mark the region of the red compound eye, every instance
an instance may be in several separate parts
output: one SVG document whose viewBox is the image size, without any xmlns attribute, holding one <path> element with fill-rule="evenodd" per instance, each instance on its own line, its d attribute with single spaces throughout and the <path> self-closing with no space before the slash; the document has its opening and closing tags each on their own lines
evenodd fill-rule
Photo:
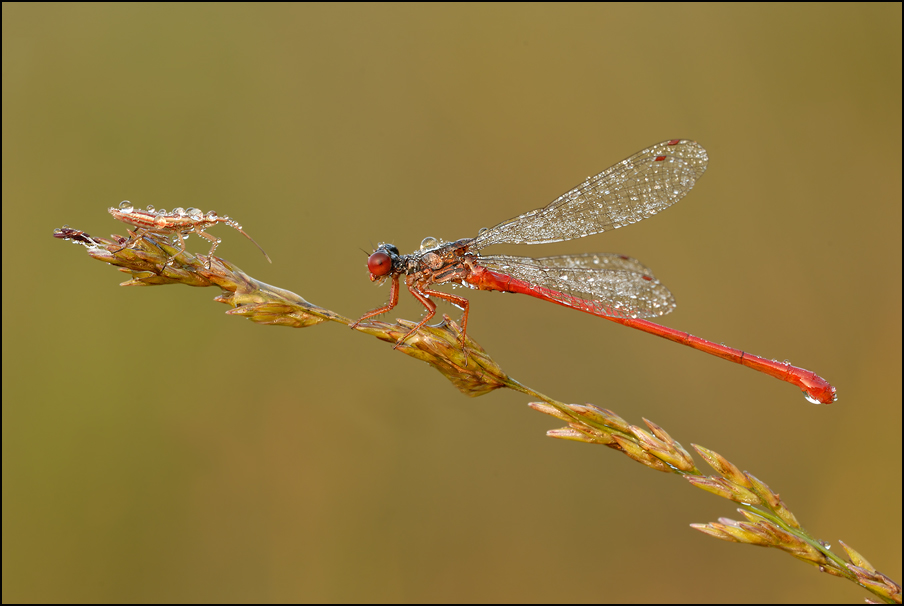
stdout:
<svg viewBox="0 0 904 606">
<path fill-rule="evenodd" d="M 390 256 L 386 253 L 382 251 L 377 251 L 370 255 L 367 262 L 368 269 L 373 276 L 384 276 L 390 274 L 392 267 L 392 262 Z"/>
</svg>

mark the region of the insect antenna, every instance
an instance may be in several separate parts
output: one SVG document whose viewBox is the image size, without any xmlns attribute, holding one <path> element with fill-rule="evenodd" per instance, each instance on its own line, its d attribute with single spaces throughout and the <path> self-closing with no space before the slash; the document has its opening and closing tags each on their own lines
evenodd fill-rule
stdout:
<svg viewBox="0 0 904 606">
<path fill-rule="evenodd" d="M 264 250 L 251 236 L 244 232 L 241 225 L 232 220 L 226 222 L 232 227 L 251 241 L 260 250 L 267 260 L 268 262 L 272 263 L 272 261 L 268 255 Z"/>
</svg>

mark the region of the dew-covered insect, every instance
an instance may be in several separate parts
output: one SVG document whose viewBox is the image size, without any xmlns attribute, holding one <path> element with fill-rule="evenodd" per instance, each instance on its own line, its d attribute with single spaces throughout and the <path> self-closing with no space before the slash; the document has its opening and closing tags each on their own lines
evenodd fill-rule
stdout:
<svg viewBox="0 0 904 606">
<path fill-rule="evenodd" d="M 137 242 L 149 234 L 168 236 L 175 235 L 181 248 L 177 254 L 185 252 L 185 238 L 193 232 L 213 243 L 208 254 L 208 269 L 210 265 L 210 259 L 222 240 L 203 231 L 219 223 L 225 223 L 235 229 L 255 244 L 264 255 L 268 262 L 272 262 L 268 255 L 256 241 L 244 231 L 239 223 L 227 216 L 218 216 L 214 210 L 204 214 L 201 210 L 192 207 L 185 209 L 179 207 L 168 213 L 165 209 L 156 209 L 149 205 L 146 210 L 138 210 L 128 201 L 122 201 L 117 208 L 110 207 L 108 211 L 115 219 L 137 227 L 137 237 L 115 252 L 134 246 Z"/>
</svg>

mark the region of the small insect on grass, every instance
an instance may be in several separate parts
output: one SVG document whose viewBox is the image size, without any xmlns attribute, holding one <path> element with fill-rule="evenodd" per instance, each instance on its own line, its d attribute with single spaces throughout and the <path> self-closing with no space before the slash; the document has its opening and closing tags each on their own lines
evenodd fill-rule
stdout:
<svg viewBox="0 0 904 606">
<path fill-rule="evenodd" d="M 132 247 L 148 234 L 156 234 L 166 236 L 176 235 L 180 249 L 176 255 L 185 252 L 185 238 L 193 232 L 213 243 L 208 254 L 208 270 L 210 266 L 210 259 L 222 240 L 203 231 L 219 223 L 225 223 L 238 231 L 258 247 L 268 261 L 272 263 L 271 259 L 259 244 L 243 230 L 239 223 L 227 216 L 220 217 L 212 210 L 205 214 L 199 209 L 191 207 L 187 209 L 179 207 L 168 213 L 165 209 L 157 209 L 149 205 L 146 210 L 138 210 L 128 201 L 122 201 L 117 208 L 110 207 L 108 211 L 114 218 L 137 228 L 137 236 L 115 252 Z M 174 259 L 169 259 L 168 264 L 172 263 Z"/>
</svg>

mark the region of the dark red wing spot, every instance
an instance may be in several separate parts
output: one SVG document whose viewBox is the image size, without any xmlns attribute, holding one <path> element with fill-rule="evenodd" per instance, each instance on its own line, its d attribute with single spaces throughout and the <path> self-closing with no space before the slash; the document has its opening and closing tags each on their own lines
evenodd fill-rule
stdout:
<svg viewBox="0 0 904 606">
<path fill-rule="evenodd" d="M 370 255 L 367 262 L 368 270 L 375 276 L 381 276 L 388 275 L 392 269 L 392 262 L 390 257 L 386 252 L 379 251 Z"/>
<path fill-rule="evenodd" d="M 669 146 L 673 146 L 679 144 L 681 140 L 671 140 L 667 142 Z"/>
<path fill-rule="evenodd" d="M 657 156 L 655 159 L 655 161 L 663 161 L 665 160 L 667 156 L 663 155 L 661 156 Z"/>
<path fill-rule="evenodd" d="M 645 276 L 642 276 L 643 279 L 649 281 L 653 281 L 653 279 L 649 276 L 643 275 Z"/>
</svg>

